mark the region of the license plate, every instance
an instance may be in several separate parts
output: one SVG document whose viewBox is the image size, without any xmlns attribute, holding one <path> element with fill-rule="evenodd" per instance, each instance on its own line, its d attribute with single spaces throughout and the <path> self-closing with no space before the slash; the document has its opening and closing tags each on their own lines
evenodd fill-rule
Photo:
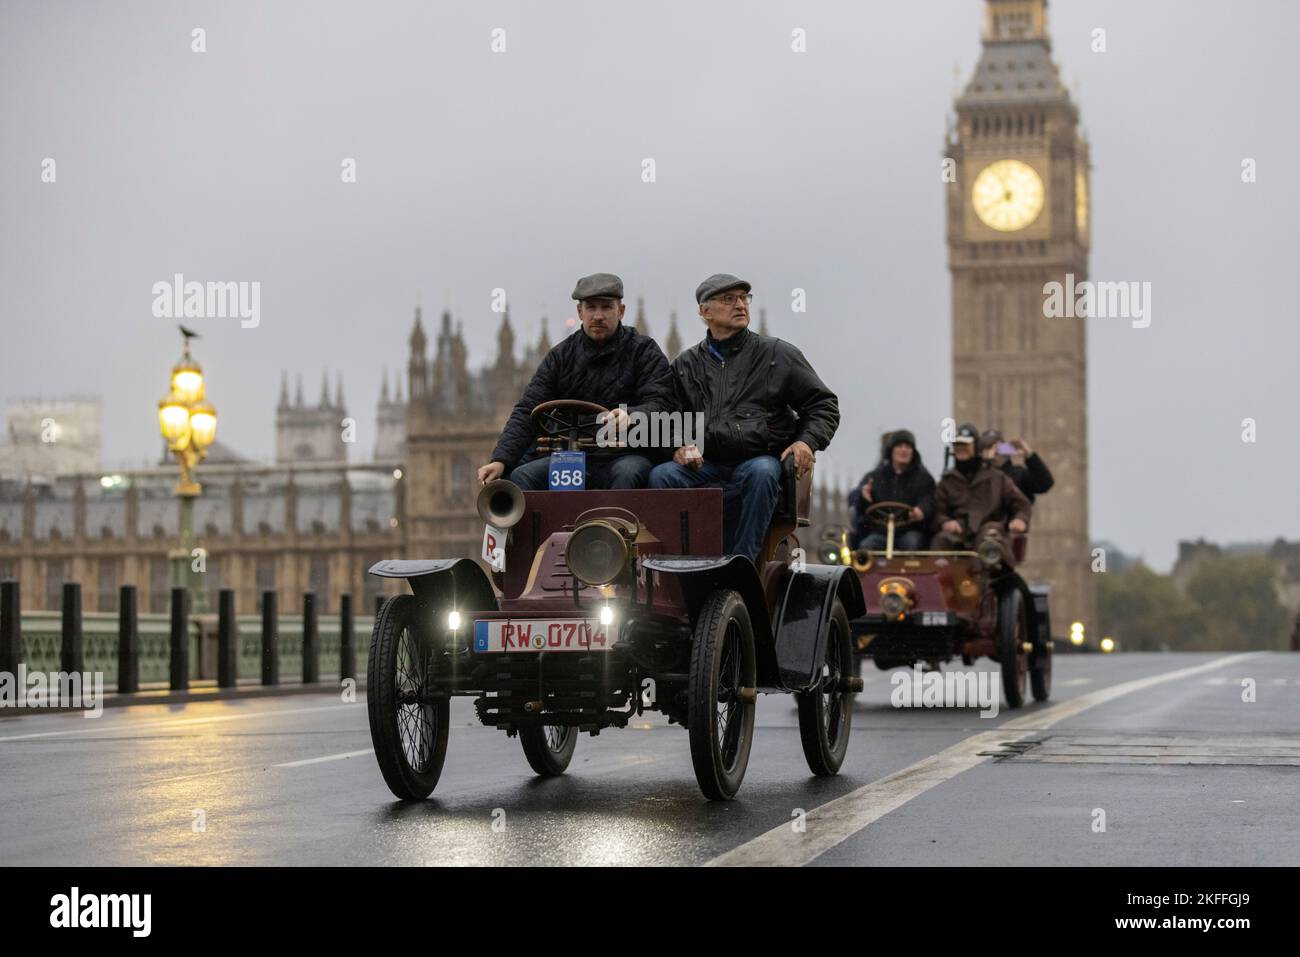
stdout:
<svg viewBox="0 0 1300 957">
<path fill-rule="evenodd" d="M 577 619 L 553 620 L 534 620 L 525 621 L 479 620 L 475 622 L 474 650 L 478 653 L 493 653 L 519 651 L 576 652 L 599 652 L 608 650 L 611 643 L 607 628 L 595 620 Z"/>
<path fill-rule="evenodd" d="M 577 451 L 552 452 L 548 468 L 548 490 L 583 490 L 586 486 L 585 452 Z"/>
</svg>

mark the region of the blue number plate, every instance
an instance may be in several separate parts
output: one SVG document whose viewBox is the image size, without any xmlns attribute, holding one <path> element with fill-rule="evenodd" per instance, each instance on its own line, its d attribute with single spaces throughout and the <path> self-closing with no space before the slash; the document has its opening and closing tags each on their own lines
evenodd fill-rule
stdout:
<svg viewBox="0 0 1300 957">
<path fill-rule="evenodd" d="M 584 490 L 586 486 L 585 452 L 577 451 L 563 451 L 551 453 L 548 469 L 548 490 Z"/>
</svg>

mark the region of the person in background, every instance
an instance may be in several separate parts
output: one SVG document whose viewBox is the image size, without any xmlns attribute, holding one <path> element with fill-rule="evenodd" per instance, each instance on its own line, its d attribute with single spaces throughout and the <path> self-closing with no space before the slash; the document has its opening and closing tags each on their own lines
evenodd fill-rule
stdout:
<svg viewBox="0 0 1300 957">
<path fill-rule="evenodd" d="M 1007 533 L 1019 534 L 1027 532 L 1032 506 L 1010 477 L 977 454 L 976 445 L 979 433 L 973 425 L 962 424 L 951 445 L 955 464 L 942 478 L 936 487 L 934 523 L 939 527 L 930 547 L 935 550 L 977 550 L 986 539 L 995 539 L 1001 547 L 1004 564 L 1013 564 Z"/>
<path fill-rule="evenodd" d="M 981 437 L 981 456 L 1009 476 L 1032 505 L 1037 495 L 1045 493 L 1051 489 L 1054 483 L 1052 474 L 1039 455 L 1032 450 L 1023 439 L 1017 437 L 1005 442 L 1001 430 L 985 430 Z M 1011 455 L 1023 456 L 1023 465 L 1017 465 L 1012 460 Z"/>
<path fill-rule="evenodd" d="M 885 446 L 886 458 L 849 493 L 849 503 L 852 514 L 852 547 L 879 551 L 886 547 L 886 532 L 878 526 L 869 527 L 864 515 L 870 506 L 879 502 L 893 501 L 912 506 L 910 515 L 915 524 L 898 529 L 895 536 L 895 548 L 906 552 L 925 549 L 929 525 L 933 517 L 935 481 L 923 464 L 912 432 L 903 428 L 889 434 Z"/>
</svg>

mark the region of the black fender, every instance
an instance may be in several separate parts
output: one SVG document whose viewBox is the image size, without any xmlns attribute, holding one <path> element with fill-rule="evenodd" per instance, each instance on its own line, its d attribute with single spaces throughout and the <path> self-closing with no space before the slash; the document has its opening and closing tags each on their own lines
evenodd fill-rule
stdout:
<svg viewBox="0 0 1300 957">
<path fill-rule="evenodd" d="M 790 569 L 781 584 L 775 611 L 775 645 L 781 683 L 785 689 L 793 691 L 807 690 L 820 678 L 825 659 L 831 612 L 835 598 L 839 598 L 850 620 L 865 615 L 865 604 L 859 577 L 849 566 L 837 565 L 805 564 L 800 570 Z"/>
<path fill-rule="evenodd" d="M 420 602 L 435 606 L 470 611 L 495 611 L 499 608 L 495 592 L 487 575 L 478 563 L 469 558 L 424 560 L 383 560 L 371 566 L 368 572 L 379 577 L 407 579 L 413 593 Z"/>
<path fill-rule="evenodd" d="M 766 600 L 756 567 L 747 557 L 738 555 L 711 557 L 651 555 L 640 560 L 643 567 L 664 575 L 671 575 L 678 581 L 692 621 L 696 619 L 709 594 L 718 589 L 731 589 L 740 593 L 750 615 L 755 640 L 757 684 L 759 688 L 783 690 L 775 650 L 774 634 Z"/>
</svg>

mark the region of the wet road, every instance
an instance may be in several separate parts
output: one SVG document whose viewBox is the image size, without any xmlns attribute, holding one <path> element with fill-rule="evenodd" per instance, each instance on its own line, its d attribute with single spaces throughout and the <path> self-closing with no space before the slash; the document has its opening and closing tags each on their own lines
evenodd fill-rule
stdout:
<svg viewBox="0 0 1300 957">
<path fill-rule="evenodd" d="M 469 701 L 455 701 L 446 767 L 433 800 L 409 805 L 393 800 L 371 755 L 364 696 L 349 704 L 332 694 L 108 709 L 96 720 L 68 713 L 0 718 L 0 864 L 481 864 L 1222 865 L 1300 865 L 1300 654 L 1059 655 L 1052 700 L 985 719 L 974 709 L 891 708 L 890 675 L 868 668 L 866 690 L 857 698 L 849 756 L 836 779 L 812 779 L 803 760 L 792 698 L 760 696 L 756 737 L 745 783 L 736 801 L 714 805 L 701 798 L 692 773 L 686 732 L 653 714 L 626 730 L 581 737 L 570 771 L 560 779 L 535 779 L 516 740 L 477 724 Z"/>
</svg>

